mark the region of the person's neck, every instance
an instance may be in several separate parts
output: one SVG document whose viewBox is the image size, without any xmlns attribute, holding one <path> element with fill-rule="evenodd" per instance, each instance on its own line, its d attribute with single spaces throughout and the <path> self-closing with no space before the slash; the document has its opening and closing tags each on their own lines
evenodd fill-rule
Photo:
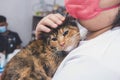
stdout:
<svg viewBox="0 0 120 80">
<path fill-rule="evenodd" d="M 88 33 L 86 37 L 86 40 L 89 40 L 94 38 L 107 31 L 111 29 L 113 27 L 111 26 L 107 27 L 106 27 L 102 29 L 95 31 L 88 31 Z"/>
</svg>

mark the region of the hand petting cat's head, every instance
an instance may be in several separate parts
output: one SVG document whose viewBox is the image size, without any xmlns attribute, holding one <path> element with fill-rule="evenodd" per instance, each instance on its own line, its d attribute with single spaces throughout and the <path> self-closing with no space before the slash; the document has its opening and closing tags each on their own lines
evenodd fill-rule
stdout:
<svg viewBox="0 0 120 80">
<path fill-rule="evenodd" d="M 59 27 L 55 29 L 51 29 L 53 30 L 49 33 L 44 34 L 46 33 L 44 33 L 41 38 L 45 41 L 45 44 L 46 42 L 48 46 L 49 45 L 51 49 L 53 49 L 59 51 L 64 51 L 69 52 L 78 46 L 80 39 L 80 34 L 79 29 L 76 23 L 74 18 L 70 17 L 67 17 L 65 21 L 64 21 L 62 25 L 58 26 Z"/>
</svg>

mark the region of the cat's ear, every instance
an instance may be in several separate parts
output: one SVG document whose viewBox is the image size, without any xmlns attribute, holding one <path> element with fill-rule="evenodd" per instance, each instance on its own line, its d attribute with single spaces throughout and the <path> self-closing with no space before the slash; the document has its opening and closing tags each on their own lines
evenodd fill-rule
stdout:
<svg viewBox="0 0 120 80">
<path fill-rule="evenodd" d="M 72 26 L 76 26 L 77 27 L 76 19 L 71 16 L 68 14 L 67 16 L 66 14 L 65 21 L 64 19 L 63 24 L 59 25 L 63 27 L 66 26 L 71 25 Z"/>
<path fill-rule="evenodd" d="M 66 22 L 68 25 L 77 26 L 76 19 L 69 15 L 66 17 Z"/>
</svg>

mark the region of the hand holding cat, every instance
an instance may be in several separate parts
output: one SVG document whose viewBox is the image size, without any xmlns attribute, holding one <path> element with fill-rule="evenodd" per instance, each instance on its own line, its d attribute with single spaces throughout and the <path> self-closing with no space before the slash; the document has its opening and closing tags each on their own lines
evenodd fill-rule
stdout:
<svg viewBox="0 0 120 80">
<path fill-rule="evenodd" d="M 61 15 L 57 13 L 58 14 L 50 14 L 43 18 L 38 24 L 36 28 L 35 35 L 36 35 L 36 39 L 38 39 L 38 34 L 39 36 L 40 32 L 44 31 L 42 32 L 50 32 L 50 29 L 46 26 L 52 27 L 50 28 L 55 28 L 59 25 L 62 24 L 62 23 L 65 19 L 66 18 Z"/>
</svg>

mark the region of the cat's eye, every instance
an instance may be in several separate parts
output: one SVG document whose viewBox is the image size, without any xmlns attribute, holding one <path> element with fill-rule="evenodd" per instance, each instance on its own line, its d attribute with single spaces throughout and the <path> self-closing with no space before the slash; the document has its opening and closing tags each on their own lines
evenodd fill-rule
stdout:
<svg viewBox="0 0 120 80">
<path fill-rule="evenodd" d="M 56 38 L 52 38 L 53 41 L 56 41 L 58 39 Z"/>
<path fill-rule="evenodd" d="M 63 34 L 63 36 L 66 36 L 68 33 L 68 31 L 65 31 Z"/>
</svg>

